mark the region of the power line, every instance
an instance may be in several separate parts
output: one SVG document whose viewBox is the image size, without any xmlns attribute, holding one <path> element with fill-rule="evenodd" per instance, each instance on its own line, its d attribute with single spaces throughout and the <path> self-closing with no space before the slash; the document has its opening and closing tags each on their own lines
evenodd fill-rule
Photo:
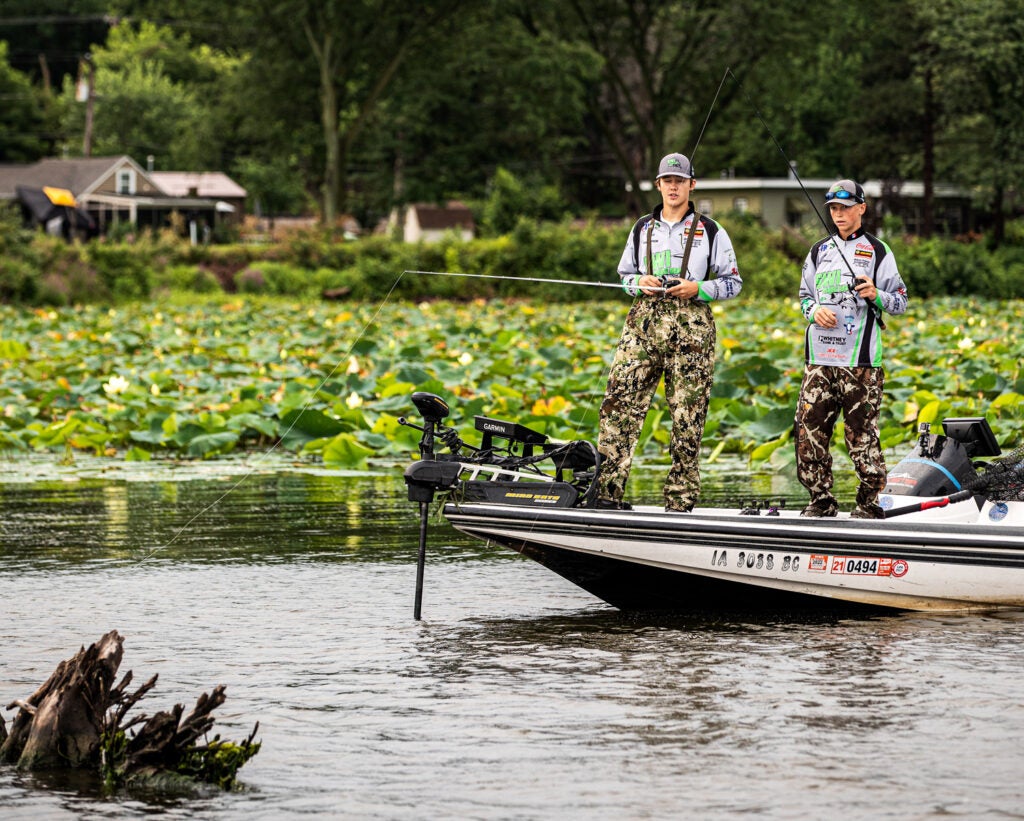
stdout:
<svg viewBox="0 0 1024 821">
<path fill-rule="evenodd" d="M 49 23 L 69 23 L 102 22 L 112 25 L 116 25 L 122 19 L 115 16 L 103 14 L 105 15 L 55 15 L 24 17 L 0 18 L 0 28 L 11 26 L 37 25 Z"/>
</svg>

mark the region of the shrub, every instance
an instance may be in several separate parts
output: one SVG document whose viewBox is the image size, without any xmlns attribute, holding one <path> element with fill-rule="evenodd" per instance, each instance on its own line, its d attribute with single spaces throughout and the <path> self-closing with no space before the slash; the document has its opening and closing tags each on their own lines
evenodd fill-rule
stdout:
<svg viewBox="0 0 1024 821">
<path fill-rule="evenodd" d="M 204 294 L 215 293 L 223 290 L 219 279 L 214 273 L 197 265 L 179 264 L 168 266 L 157 272 L 154 278 L 154 287 L 178 291 L 187 291 Z"/>
<path fill-rule="evenodd" d="M 150 294 L 152 269 L 151 258 L 152 248 L 143 244 L 137 248 L 129 243 L 110 243 L 102 241 L 95 241 L 84 245 L 86 258 L 96 272 L 101 283 L 108 294 L 116 300 L 146 299 Z"/>
<path fill-rule="evenodd" d="M 239 291 L 245 293 L 259 293 L 275 295 L 286 295 L 306 298 L 319 296 L 316 281 L 311 271 L 289 263 L 260 261 L 252 264 L 235 277 L 235 283 Z"/>
<path fill-rule="evenodd" d="M 442 298 L 462 299 L 525 296 L 554 301 L 571 301 L 621 297 L 615 289 L 567 285 L 564 281 L 616 283 L 616 269 L 631 223 L 573 225 L 566 222 L 539 222 L 520 216 L 507 234 L 464 241 L 453 234 L 439 242 L 410 244 L 379 236 L 339 241 L 332 232 L 310 230 L 273 245 L 192 246 L 169 232 L 144 233 L 132 242 L 96 241 L 80 245 L 19 228 L 9 214 L 0 214 L 0 300 L 31 304 L 64 304 L 148 298 L 154 286 L 204 293 L 225 290 L 319 299 L 327 291 L 332 297 L 379 302 L 389 294 L 409 299 Z M 1006 244 L 992 251 L 980 237 L 972 241 L 891 237 L 890 243 L 912 298 L 963 295 L 1004 299 L 1024 297 L 1024 220 L 1008 224 Z M 796 296 L 803 257 L 822 233 L 814 229 L 767 231 L 750 215 L 728 214 L 720 219 L 733 240 L 744 285 L 743 298 Z M 503 277 L 499 279 L 402 274 L 406 271 L 436 271 Z M 545 284 L 535 279 L 562 280 Z"/>
</svg>

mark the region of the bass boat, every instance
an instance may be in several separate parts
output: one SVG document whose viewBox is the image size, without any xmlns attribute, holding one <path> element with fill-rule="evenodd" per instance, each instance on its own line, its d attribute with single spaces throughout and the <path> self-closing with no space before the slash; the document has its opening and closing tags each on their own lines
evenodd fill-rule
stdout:
<svg viewBox="0 0 1024 821">
<path fill-rule="evenodd" d="M 945 418 L 939 435 L 924 424 L 913 450 L 892 468 L 879 500 L 885 519 L 856 519 L 843 512 L 832 518 L 807 518 L 782 506 L 754 505 L 733 509 L 699 507 L 686 514 L 647 505 L 615 511 L 597 507 L 595 479 L 601 456 L 589 441 L 551 442 L 545 435 L 513 422 L 476 415 L 480 446 L 465 444 L 455 428 L 444 425 L 450 409 L 441 397 L 421 391 L 411 396 L 424 424 L 398 420 L 420 430 L 419 458 L 404 471 L 409 500 L 419 503 L 421 517 L 415 617 L 420 617 L 429 504 L 439 495 L 445 520 L 461 532 L 521 553 L 622 611 L 713 612 L 781 612 L 812 609 L 880 609 L 930 611 L 969 611 L 1024 607 L 1024 447 L 1004 456 L 985 417 Z"/>
</svg>

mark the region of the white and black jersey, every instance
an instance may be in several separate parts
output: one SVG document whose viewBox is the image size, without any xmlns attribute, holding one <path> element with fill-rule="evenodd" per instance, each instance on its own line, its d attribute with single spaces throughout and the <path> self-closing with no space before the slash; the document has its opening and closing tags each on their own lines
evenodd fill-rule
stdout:
<svg viewBox="0 0 1024 821">
<path fill-rule="evenodd" d="M 907 292 L 890 248 L 885 242 L 859 229 L 844 240 L 837 236 L 826 238 L 813 245 L 803 265 L 799 295 L 802 313 L 809 323 L 805 335 L 805 361 L 809 364 L 844 367 L 878 367 L 882 362 L 880 313 L 903 314 L 907 305 Z M 874 282 L 878 292 L 872 306 L 853 291 L 857 277 L 866 276 Z M 824 328 L 813 323 L 814 314 L 819 307 L 827 307 L 835 313 L 839 324 L 834 328 Z"/>
</svg>

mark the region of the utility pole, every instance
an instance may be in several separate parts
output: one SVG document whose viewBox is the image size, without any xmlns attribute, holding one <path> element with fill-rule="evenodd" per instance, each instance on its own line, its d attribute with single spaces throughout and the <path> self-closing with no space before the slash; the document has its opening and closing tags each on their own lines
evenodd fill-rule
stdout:
<svg viewBox="0 0 1024 821">
<path fill-rule="evenodd" d="M 86 54 L 82 59 L 80 67 L 79 81 L 76 90 L 76 101 L 86 103 L 83 142 L 83 157 L 91 157 L 92 143 L 94 99 L 94 65 L 90 54 Z"/>
</svg>

